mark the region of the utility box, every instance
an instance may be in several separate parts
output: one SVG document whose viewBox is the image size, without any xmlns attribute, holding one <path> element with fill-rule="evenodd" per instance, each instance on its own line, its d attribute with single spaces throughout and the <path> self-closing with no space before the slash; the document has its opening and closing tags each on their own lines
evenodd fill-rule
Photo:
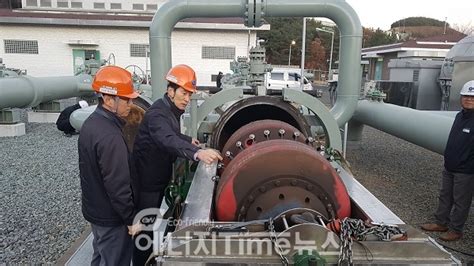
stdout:
<svg viewBox="0 0 474 266">
<path fill-rule="evenodd" d="M 411 95 L 411 102 L 409 107 L 421 110 L 441 110 L 442 93 L 437 81 L 439 76 L 441 67 L 443 63 L 442 61 L 426 60 L 400 59 L 393 59 L 388 64 L 390 77 L 390 81 L 403 82 L 411 82 L 413 83 Z"/>
<path fill-rule="evenodd" d="M 457 111 L 461 110 L 460 99 L 460 92 L 464 84 L 469 81 L 474 79 L 474 56 L 461 56 L 453 58 L 454 64 L 452 75 L 452 84 L 450 93 L 449 106 L 449 110 L 453 111 Z"/>
</svg>

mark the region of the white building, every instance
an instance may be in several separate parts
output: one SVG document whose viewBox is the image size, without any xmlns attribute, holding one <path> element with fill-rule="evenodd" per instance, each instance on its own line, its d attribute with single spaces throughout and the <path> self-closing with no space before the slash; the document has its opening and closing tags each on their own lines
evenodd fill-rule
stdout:
<svg viewBox="0 0 474 266">
<path fill-rule="evenodd" d="M 99 59 L 107 59 L 111 53 L 115 56 L 115 64 L 124 67 L 131 65 L 136 65 L 145 71 L 150 69 L 147 54 L 149 39 L 149 28 L 154 13 L 164 1 L 142 0 L 130 1 L 108 0 L 87 1 L 83 0 L 21 0 L 21 8 L 0 9 L 0 56 L 7 67 L 26 69 L 29 75 L 39 77 L 73 75 L 85 60 L 92 58 Z M 237 57 L 246 56 L 250 47 L 255 46 L 257 31 L 270 29 L 268 24 L 257 29 L 244 27 L 242 18 L 194 18 L 178 22 L 172 35 L 172 65 L 185 63 L 197 70 L 198 86 L 214 86 L 214 76 L 220 71 L 230 72 L 230 62 Z"/>
</svg>

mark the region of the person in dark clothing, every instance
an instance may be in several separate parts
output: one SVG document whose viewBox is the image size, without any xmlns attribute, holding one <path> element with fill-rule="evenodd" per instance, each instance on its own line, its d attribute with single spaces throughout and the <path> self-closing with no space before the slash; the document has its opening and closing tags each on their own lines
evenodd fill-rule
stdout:
<svg viewBox="0 0 474 266">
<path fill-rule="evenodd" d="M 76 104 L 68 107 L 63 110 L 60 114 L 56 122 L 56 123 L 58 130 L 63 131 L 66 137 L 71 137 L 74 133 L 75 135 L 76 131 L 75 128 L 71 126 L 69 119 L 72 113 L 78 109 L 88 107 L 88 103 L 86 101 L 82 100 Z"/>
<path fill-rule="evenodd" d="M 196 161 L 200 160 L 208 163 L 223 159 L 218 152 L 212 149 L 200 149 L 198 140 L 180 133 L 180 118 L 189 102 L 192 94 L 196 91 L 196 78 L 194 70 L 186 65 L 177 65 L 168 72 L 165 80 L 169 81 L 166 94 L 158 100 L 147 110 L 135 140 L 132 156 L 134 164 L 134 192 L 137 197 L 137 212 L 150 208 L 159 208 L 164 195 L 164 191 L 172 176 L 172 171 L 173 164 L 178 157 Z M 152 251 L 152 247 L 145 249 L 146 242 L 142 244 L 136 242 L 133 257 L 133 265 L 144 265 Z M 153 237 L 152 232 L 142 232 L 150 237 Z"/>
<path fill-rule="evenodd" d="M 223 73 L 221 72 L 219 72 L 216 78 L 216 84 L 217 88 L 221 88 L 222 86 L 222 81 Z"/>
<path fill-rule="evenodd" d="M 459 240 L 462 236 L 463 227 L 468 217 L 472 200 L 474 188 L 474 80 L 465 83 L 461 91 L 461 105 L 463 109 L 457 114 L 450 132 L 444 154 L 445 168 L 443 172 L 442 184 L 439 197 L 439 202 L 435 217 L 436 222 L 421 225 L 422 230 L 445 232 L 440 236 L 440 240 L 451 241 Z"/>
<path fill-rule="evenodd" d="M 130 155 L 122 132 L 122 128 L 126 122 L 122 119 L 127 116 L 130 110 L 132 99 L 137 97 L 138 93 L 133 90 L 131 74 L 124 69 L 114 66 L 108 66 L 99 70 L 95 76 L 92 85 L 93 89 L 100 94 L 99 104 L 94 112 L 87 118 L 82 127 L 78 142 L 79 162 L 82 196 L 82 212 L 85 219 L 91 223 L 93 237 L 93 247 L 94 251 L 91 265 L 130 265 L 133 248 L 133 242 L 130 235 L 136 234 L 139 229 L 138 225 L 133 226 L 134 213 L 129 162 Z"/>
</svg>

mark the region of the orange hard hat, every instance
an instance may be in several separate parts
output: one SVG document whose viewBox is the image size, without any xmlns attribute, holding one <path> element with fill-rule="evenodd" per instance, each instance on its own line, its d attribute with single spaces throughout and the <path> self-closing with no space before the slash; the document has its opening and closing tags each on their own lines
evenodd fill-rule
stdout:
<svg viewBox="0 0 474 266">
<path fill-rule="evenodd" d="M 120 67 L 116 66 L 106 66 L 98 70 L 95 76 L 92 85 L 92 87 L 96 92 L 104 94 L 123 97 L 128 98 L 136 98 L 140 95 L 134 90 L 133 83 L 131 73 L 124 69 Z"/>
<path fill-rule="evenodd" d="M 196 75 L 194 70 L 190 67 L 186 65 L 182 64 L 174 66 L 170 69 L 166 76 L 166 80 L 177 85 L 190 92 L 196 92 Z"/>
</svg>

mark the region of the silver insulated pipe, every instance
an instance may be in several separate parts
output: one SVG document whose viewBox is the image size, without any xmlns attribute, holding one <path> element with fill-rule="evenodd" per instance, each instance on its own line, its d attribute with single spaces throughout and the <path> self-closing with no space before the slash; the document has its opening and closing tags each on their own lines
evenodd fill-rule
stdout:
<svg viewBox="0 0 474 266">
<path fill-rule="evenodd" d="M 422 111 L 386 103 L 364 100 L 359 102 L 353 118 L 356 121 L 370 126 L 415 144 L 437 153 L 443 154 L 447 141 L 451 127 L 454 121 L 454 114 L 451 112 L 441 113 Z"/>
<path fill-rule="evenodd" d="M 76 76 L 52 77 L 37 77 L 25 76 L 0 78 L 0 109 L 7 108 L 24 108 L 37 106 L 41 103 L 59 99 L 91 95 L 93 92 L 91 87 L 92 77 L 88 75 L 80 75 Z"/>
<path fill-rule="evenodd" d="M 150 27 L 151 72 L 153 80 L 152 87 L 153 91 L 152 101 L 162 97 L 166 89 L 165 75 L 171 67 L 171 34 L 176 23 L 185 18 L 200 17 L 243 17 L 248 27 L 259 27 L 262 23 L 264 17 L 325 17 L 331 19 L 337 24 L 340 31 L 340 50 L 339 67 L 338 98 L 331 112 L 341 128 L 352 116 L 356 108 L 360 81 L 360 65 L 362 37 L 362 28 L 359 18 L 351 6 L 342 0 L 298 0 L 292 1 L 274 0 L 172 0 L 163 4 L 156 13 Z"/>
</svg>

